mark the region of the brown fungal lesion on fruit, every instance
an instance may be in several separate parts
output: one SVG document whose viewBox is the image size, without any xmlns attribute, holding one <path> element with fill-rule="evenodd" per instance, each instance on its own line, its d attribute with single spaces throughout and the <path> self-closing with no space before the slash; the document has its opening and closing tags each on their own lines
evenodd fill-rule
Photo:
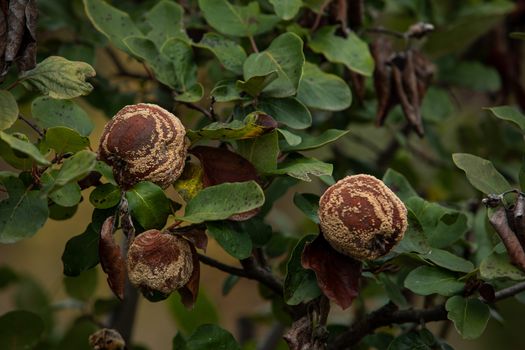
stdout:
<svg viewBox="0 0 525 350">
<path fill-rule="evenodd" d="M 344 254 L 360 260 L 372 260 L 387 254 L 401 239 L 407 227 L 407 210 L 401 201 L 383 182 L 373 176 L 361 174 L 347 177 L 339 181 L 328 189 L 323 195 L 320 200 L 319 216 L 321 229 L 324 236 L 334 249 Z"/>
<path fill-rule="evenodd" d="M 139 288 L 144 292 L 159 292 L 166 295 L 171 293 L 184 286 L 189 281 L 194 269 L 193 262 L 193 254 L 189 242 L 181 237 L 156 230 L 149 230 L 137 236 L 130 246 L 128 251 L 127 260 L 127 266 L 129 279 L 132 284 Z"/>
<path fill-rule="evenodd" d="M 177 179 L 183 171 L 189 143 L 186 137 L 186 131 L 182 123 L 176 116 L 159 106 L 152 104 L 141 103 L 125 106 L 106 124 L 101 138 L 99 150 L 99 159 L 104 161 L 113 167 L 115 179 L 122 188 L 126 189 L 141 181 L 151 181 L 163 188 L 167 187 Z"/>
</svg>

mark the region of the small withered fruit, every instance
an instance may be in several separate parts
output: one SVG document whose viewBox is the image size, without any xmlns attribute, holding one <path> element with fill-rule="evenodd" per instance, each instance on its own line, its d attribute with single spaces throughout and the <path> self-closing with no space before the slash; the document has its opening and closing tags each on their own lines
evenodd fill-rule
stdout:
<svg viewBox="0 0 525 350">
<path fill-rule="evenodd" d="M 139 234 L 133 241 L 129 248 L 127 255 L 127 263 L 128 275 L 130 282 L 141 290 L 145 296 L 157 293 L 168 295 L 173 292 L 182 287 L 189 281 L 194 269 L 190 243 L 181 237 L 162 232 L 158 230 L 152 229 Z"/>
<path fill-rule="evenodd" d="M 376 259 L 388 253 L 402 238 L 407 228 L 407 209 L 398 197 L 380 180 L 370 175 L 360 174 L 345 177 L 327 189 L 320 199 L 318 212 L 322 234 L 332 247 L 339 252 L 359 260 L 371 260 Z"/>
<path fill-rule="evenodd" d="M 126 106 L 119 111 L 106 125 L 102 134 L 98 153 L 100 159 L 112 166 L 115 180 L 125 190 L 142 181 L 150 181 L 163 188 L 167 187 L 179 177 L 183 170 L 187 153 L 188 143 L 185 136 L 186 132 L 184 126 L 176 116 L 158 105 L 141 103 Z"/>
</svg>

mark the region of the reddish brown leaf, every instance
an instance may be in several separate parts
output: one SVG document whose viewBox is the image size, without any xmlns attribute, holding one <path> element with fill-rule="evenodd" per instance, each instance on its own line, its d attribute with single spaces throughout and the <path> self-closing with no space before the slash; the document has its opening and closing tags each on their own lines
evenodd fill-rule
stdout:
<svg viewBox="0 0 525 350">
<path fill-rule="evenodd" d="M 200 264 L 197 252 L 193 244 L 189 244 L 191 249 L 193 257 L 193 263 L 194 269 L 192 274 L 187 284 L 178 290 L 178 291 L 181 296 L 181 300 L 184 305 L 187 309 L 191 309 L 194 305 L 197 298 L 199 289 L 200 273 Z"/>
<path fill-rule="evenodd" d="M 198 146 L 189 151 L 199 159 L 204 172 L 203 183 L 205 187 L 216 185 L 228 182 L 241 182 L 253 180 L 259 181 L 255 167 L 247 160 L 241 156 L 224 148 L 218 148 L 206 146 Z"/>
<path fill-rule="evenodd" d="M 324 238 L 321 233 L 315 240 L 305 245 L 302 256 L 301 263 L 304 268 L 314 270 L 320 288 L 326 296 L 337 304 L 343 309 L 348 308 L 359 293 L 359 283 L 362 263 L 359 261 L 335 251 Z"/>
<path fill-rule="evenodd" d="M 264 134 L 269 133 L 278 127 L 278 123 L 277 122 L 274 118 L 267 114 L 258 112 L 255 124 L 260 126 L 264 128 L 265 129 Z"/>
<path fill-rule="evenodd" d="M 208 242 L 208 238 L 205 232 L 205 228 L 202 228 L 194 226 L 190 226 L 188 227 L 184 227 L 171 231 L 180 235 L 184 238 L 192 243 L 195 247 L 200 249 L 206 252 Z"/>
<path fill-rule="evenodd" d="M 204 146 L 197 146 L 189 152 L 193 154 L 200 160 L 203 171 L 203 183 L 204 187 L 216 185 L 228 182 L 241 182 L 253 180 L 259 182 L 256 169 L 250 162 L 241 156 L 224 148 L 219 148 Z M 250 211 L 233 215 L 229 219 L 235 221 L 244 221 L 256 216 L 260 211 L 260 207 Z"/>
<path fill-rule="evenodd" d="M 125 262 L 122 256 L 120 246 L 115 242 L 113 234 L 115 230 L 114 225 L 115 216 L 110 216 L 103 223 L 100 234 L 99 249 L 99 254 L 101 266 L 103 270 L 107 275 L 107 282 L 113 292 L 118 298 L 122 300 L 124 296 L 124 291 L 126 276 L 126 269 Z"/>
<path fill-rule="evenodd" d="M 366 90 L 365 81 L 365 77 L 352 71 L 349 72 L 351 82 L 354 89 L 354 92 L 359 102 L 362 103 L 364 100 Z"/>
</svg>

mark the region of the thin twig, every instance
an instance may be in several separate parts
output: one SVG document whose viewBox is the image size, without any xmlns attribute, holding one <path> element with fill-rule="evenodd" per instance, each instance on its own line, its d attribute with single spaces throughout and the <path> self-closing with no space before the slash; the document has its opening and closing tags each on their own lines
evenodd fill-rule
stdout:
<svg viewBox="0 0 525 350">
<path fill-rule="evenodd" d="M 19 114 L 17 118 L 24 122 L 29 126 L 42 138 L 44 137 L 44 134 L 42 130 L 32 122 L 30 121 L 25 117 L 21 114 Z"/>
<path fill-rule="evenodd" d="M 257 46 L 253 36 L 249 35 L 251 36 L 248 37 L 253 51 L 256 53 L 259 53 L 259 50 Z"/>
<path fill-rule="evenodd" d="M 391 30 L 381 27 L 376 27 L 374 28 L 366 28 L 365 31 L 366 32 L 372 33 L 383 34 L 392 36 L 403 39 L 406 39 L 405 34 L 403 33 Z"/>
<path fill-rule="evenodd" d="M 216 121 L 214 114 L 213 114 L 208 110 L 198 105 L 188 102 L 184 102 L 176 101 L 184 105 L 189 108 L 200 112 L 206 116 L 206 117 L 212 121 Z"/>
</svg>

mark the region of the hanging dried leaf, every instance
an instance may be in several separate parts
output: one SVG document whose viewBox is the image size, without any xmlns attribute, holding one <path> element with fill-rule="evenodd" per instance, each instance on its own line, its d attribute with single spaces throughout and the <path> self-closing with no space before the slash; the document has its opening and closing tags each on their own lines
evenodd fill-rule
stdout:
<svg viewBox="0 0 525 350">
<path fill-rule="evenodd" d="M 189 280 L 186 285 L 177 290 L 181 296 L 181 300 L 184 305 L 187 309 L 192 309 L 194 305 L 197 298 L 199 289 L 200 273 L 200 265 L 198 255 L 196 250 L 192 243 L 190 245 L 192 253 L 194 270 Z"/>
<path fill-rule="evenodd" d="M 515 234 L 512 230 L 507 219 L 507 215 L 504 208 L 500 207 L 489 217 L 489 221 L 496 231 L 500 237 L 506 249 L 510 259 L 511 263 L 520 269 L 520 270 L 525 271 L 525 253 L 518 239 Z"/>
<path fill-rule="evenodd" d="M 392 81 L 391 76 L 390 59 L 393 54 L 392 43 L 383 37 L 379 37 L 371 44 L 371 52 L 375 62 L 375 68 L 373 77 L 375 89 L 378 101 L 376 117 L 376 126 L 382 126 L 391 108 L 397 103 Z"/>
<path fill-rule="evenodd" d="M 523 249 L 525 250 L 525 196 L 519 194 L 516 203 L 512 212 L 514 225 L 513 224 L 513 229 Z"/>
<path fill-rule="evenodd" d="M 351 28 L 355 30 L 361 27 L 363 22 L 364 12 L 364 0 L 351 0 L 341 1 L 340 2 L 347 2 L 347 11 L 348 23 Z"/>
<path fill-rule="evenodd" d="M 16 60 L 21 71 L 25 71 L 34 68 L 36 64 L 36 32 L 38 12 L 35 0 L 11 0 L 9 3 L 7 18 L 7 34 L 4 60 L 8 64 Z"/>
<path fill-rule="evenodd" d="M 200 249 L 206 252 L 208 242 L 208 238 L 205 232 L 205 227 L 201 227 L 200 225 L 191 225 L 193 226 L 183 227 L 170 231 L 180 235 L 184 238 L 192 243 L 195 247 Z"/>
<path fill-rule="evenodd" d="M 320 288 L 326 296 L 337 304 L 343 309 L 348 308 L 359 293 L 359 283 L 362 263 L 359 261 L 335 251 L 324 238 L 321 233 L 315 240 L 305 245 L 302 256 L 301 262 L 303 267 L 314 270 Z"/>
<path fill-rule="evenodd" d="M 135 237 L 135 229 L 129 209 L 129 204 L 127 199 L 123 195 L 120 202 L 120 220 L 122 229 L 129 242 L 132 242 Z"/>
<path fill-rule="evenodd" d="M 126 276 L 126 269 L 125 264 L 119 245 L 115 242 L 113 233 L 115 229 L 114 226 L 115 216 L 110 216 L 103 223 L 100 234 L 99 249 L 99 254 L 101 266 L 103 270 L 107 275 L 107 282 L 113 292 L 118 298 L 122 300 L 124 296 L 124 291 Z"/>
</svg>

